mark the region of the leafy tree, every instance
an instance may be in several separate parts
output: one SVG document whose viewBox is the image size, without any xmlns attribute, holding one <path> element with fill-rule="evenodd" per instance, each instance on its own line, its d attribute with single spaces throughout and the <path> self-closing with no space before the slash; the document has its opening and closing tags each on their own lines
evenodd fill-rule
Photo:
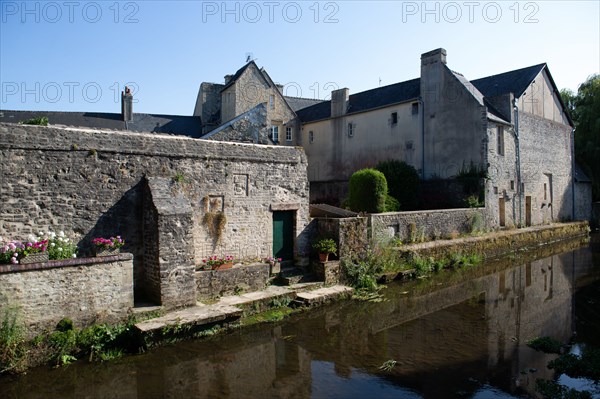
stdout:
<svg viewBox="0 0 600 399">
<path fill-rule="evenodd" d="M 388 194 L 387 182 L 384 174 L 377 170 L 368 168 L 359 170 L 352 175 L 349 182 L 349 191 L 348 204 L 351 210 L 357 212 L 380 213 L 386 211 L 386 198 Z"/>
<path fill-rule="evenodd" d="M 595 74 L 589 77 L 585 82 L 580 85 L 576 94 L 567 89 L 560 90 L 562 99 L 569 111 L 575 124 L 575 154 L 576 160 L 581 166 L 592 180 L 593 188 L 593 197 L 594 201 L 600 201 L 600 89 L 600 75 Z"/>
<path fill-rule="evenodd" d="M 402 161 L 396 160 L 388 160 L 378 164 L 376 169 L 380 171 L 385 175 L 388 185 L 389 195 L 398 200 L 401 209 L 407 211 L 417 209 L 418 205 L 420 178 L 415 168 Z"/>
</svg>

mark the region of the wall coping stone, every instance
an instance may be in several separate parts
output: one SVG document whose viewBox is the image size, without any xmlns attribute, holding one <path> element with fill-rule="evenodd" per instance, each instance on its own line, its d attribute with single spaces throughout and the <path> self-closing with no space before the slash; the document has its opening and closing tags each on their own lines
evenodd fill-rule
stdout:
<svg viewBox="0 0 600 399">
<path fill-rule="evenodd" d="M 79 258 L 59 260 L 52 260 L 48 262 L 25 264 L 16 264 L 0 265 L 0 274 L 4 274 L 21 272 L 45 270 L 65 267 L 88 266 L 105 263 L 109 263 L 121 261 L 132 260 L 133 258 L 133 254 L 127 253 L 120 253 L 122 254 L 100 257 L 95 257 Z"/>
<path fill-rule="evenodd" d="M 301 204 L 297 203 L 274 203 L 270 205 L 271 211 L 281 211 L 294 210 L 298 210 L 301 208 Z"/>
</svg>

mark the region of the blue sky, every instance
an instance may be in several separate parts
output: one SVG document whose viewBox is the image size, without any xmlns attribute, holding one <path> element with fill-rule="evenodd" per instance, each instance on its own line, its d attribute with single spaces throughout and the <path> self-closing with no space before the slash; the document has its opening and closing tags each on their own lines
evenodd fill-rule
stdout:
<svg viewBox="0 0 600 399">
<path fill-rule="evenodd" d="M 396 1 L 250 1 L 237 2 L 204 1 L 12 1 L 0 0 L 0 109 L 62 111 L 120 112 L 119 93 L 127 83 L 134 88 L 134 112 L 192 115 L 200 82 L 204 81 L 221 83 L 225 74 L 233 73 L 244 64 L 248 53 L 278 82 L 284 85 L 285 94 L 313 98 L 326 98 L 332 89 L 348 87 L 352 93 L 419 77 L 421 54 L 440 47 L 447 49 L 449 67 L 472 79 L 546 62 L 558 87 L 576 89 L 588 76 L 600 72 L 600 1 L 464 1 L 448 2 Z"/>
</svg>

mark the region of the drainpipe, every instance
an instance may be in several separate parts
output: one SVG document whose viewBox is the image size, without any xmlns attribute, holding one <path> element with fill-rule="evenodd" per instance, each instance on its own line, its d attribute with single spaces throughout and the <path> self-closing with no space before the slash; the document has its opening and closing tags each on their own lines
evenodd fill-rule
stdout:
<svg viewBox="0 0 600 399">
<path fill-rule="evenodd" d="M 575 221 L 576 219 L 575 192 L 575 154 L 574 147 L 575 141 L 574 136 L 575 132 L 575 128 L 572 128 L 571 135 L 571 146 L 572 166 L 571 164 L 572 170 L 572 220 Z"/>
<path fill-rule="evenodd" d="M 519 126 L 519 117 L 518 98 L 514 98 L 513 103 L 515 114 L 514 130 L 515 142 L 515 148 L 516 162 L 517 186 L 517 190 L 519 210 L 519 227 L 522 227 L 522 192 L 521 169 L 520 149 Z"/>
<path fill-rule="evenodd" d="M 426 176 L 425 171 L 425 128 L 424 111 L 424 107 L 422 97 L 419 97 L 417 100 L 419 105 L 420 119 L 420 126 L 422 143 L 421 147 L 422 155 L 422 180 L 425 180 Z"/>
</svg>

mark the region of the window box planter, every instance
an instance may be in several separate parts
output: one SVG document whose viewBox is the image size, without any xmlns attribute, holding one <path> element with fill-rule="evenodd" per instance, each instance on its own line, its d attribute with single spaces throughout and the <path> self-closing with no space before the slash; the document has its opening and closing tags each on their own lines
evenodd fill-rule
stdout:
<svg viewBox="0 0 600 399">
<path fill-rule="evenodd" d="M 99 257 L 112 256 L 120 254 L 120 248 L 112 248 L 110 249 L 96 249 L 96 257 Z"/>
<path fill-rule="evenodd" d="M 30 254 L 24 257 L 19 259 L 19 264 L 23 264 L 44 263 L 49 261 L 49 256 L 48 252 L 38 252 L 40 253 L 36 253 Z"/>
</svg>

